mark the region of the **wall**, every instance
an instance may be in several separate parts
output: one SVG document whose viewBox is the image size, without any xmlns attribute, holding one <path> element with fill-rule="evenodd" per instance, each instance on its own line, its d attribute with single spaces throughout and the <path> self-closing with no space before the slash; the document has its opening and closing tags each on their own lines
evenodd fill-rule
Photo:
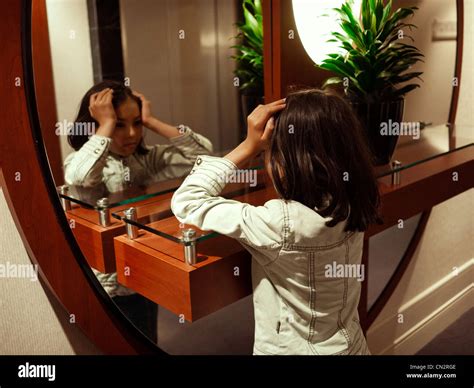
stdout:
<svg viewBox="0 0 474 388">
<path fill-rule="evenodd" d="M 234 53 L 229 47 L 236 43 L 230 38 L 236 35 L 237 2 L 226 0 L 142 0 L 138 3 L 133 0 L 121 0 L 122 35 L 126 76 L 131 80 L 131 87 L 143 92 L 152 102 L 154 112 L 160 119 L 175 125 L 186 124 L 212 140 L 216 150 L 225 150 L 237 146 L 240 121 L 239 93 L 233 82 L 235 62 L 229 57 Z M 86 0 L 46 0 L 58 121 L 74 120 L 82 96 L 93 84 L 93 73 L 89 27 Z M 66 137 L 62 135 L 60 143 L 63 160 L 73 149 L 68 145 Z M 168 142 L 149 130 L 146 136 L 148 144 Z M 185 31 L 185 39 L 178 39 L 178 30 Z"/>
<path fill-rule="evenodd" d="M 131 86 L 146 95 L 152 103 L 154 113 L 162 120 L 174 125 L 186 124 L 212 141 L 216 150 L 221 150 L 236 146 L 238 138 L 239 115 L 238 91 L 233 82 L 235 63 L 230 57 L 233 53 L 229 47 L 236 43 L 230 38 L 236 35 L 236 2 L 227 0 L 142 0 L 138 3 L 133 0 L 121 0 L 122 41 L 124 48 L 124 60 L 126 76 L 130 78 Z M 148 144 L 165 141 L 150 130 L 147 137 Z"/>
<path fill-rule="evenodd" d="M 463 73 L 461 78 L 459 103 L 456 123 L 461 127 L 457 132 L 459 136 L 472 137 L 473 133 L 474 113 L 472 108 L 474 105 L 473 93 L 472 92 L 474 88 L 474 62 L 473 58 L 474 46 L 474 1 L 470 0 L 465 0 L 464 5 L 465 9 L 464 36 L 463 65 Z"/>
<path fill-rule="evenodd" d="M 452 82 L 454 74 L 456 53 L 456 40 L 450 40 L 436 41 L 432 40 L 432 26 L 435 19 L 443 21 L 456 21 L 456 0 L 395 0 L 392 5 L 397 8 L 402 7 L 416 6 L 420 9 L 415 12 L 414 18 L 408 18 L 406 22 L 415 24 L 418 28 L 406 32 L 414 38 L 414 44 L 405 38 L 405 43 L 414 45 L 419 48 L 424 55 L 424 63 L 420 62 L 409 71 L 423 71 L 423 82 L 419 81 L 421 87 L 406 95 L 406 100 L 404 121 L 420 121 L 431 122 L 435 125 L 446 123 L 448 119 L 452 90 Z"/>
<path fill-rule="evenodd" d="M 69 315 L 50 292 L 38 281 L 33 281 L 29 278 L 0 277 L 0 355 L 35 355 L 39 354 L 52 355 L 94 354 L 101 354 L 79 328 L 69 322 Z M 2 188 L 0 189 L 0 264 L 3 268 L 9 263 L 14 266 L 31 264 L 27 253 L 6 202 Z"/>
<path fill-rule="evenodd" d="M 0 354 L 49 354 L 53 355 L 90 354 L 101 354 L 79 328 L 70 323 L 68 314 L 51 293 L 41 282 L 23 278 L 0 278 Z M 92 71 L 86 7 L 86 0 L 46 0 L 48 17 L 55 92 L 57 102 L 56 106 L 58 120 L 73 120 L 77 111 L 80 99 L 92 82 Z M 2 190 L 0 188 L 0 265 L 12 264 L 17 265 L 31 264 L 9 210 Z M 72 150 L 67 143 L 66 137 L 60 137 L 61 152 L 64 158 Z"/>
<path fill-rule="evenodd" d="M 46 0 L 53 71 L 53 77 L 56 99 L 57 118 L 60 123 L 64 120 L 73 121 L 77 113 L 82 98 L 85 93 L 93 84 L 93 73 L 87 8 L 87 0 Z M 62 157 L 65 158 L 73 149 L 68 145 L 66 136 L 61 136 L 60 140 Z"/>
<path fill-rule="evenodd" d="M 474 214 L 474 190 L 470 190 L 435 207 L 432 212 L 423 236 L 405 273 L 396 289 L 379 316 L 368 331 L 368 343 L 373 354 L 414 354 L 433 338 L 472 306 L 474 269 L 474 244 L 472 239 Z"/>
</svg>

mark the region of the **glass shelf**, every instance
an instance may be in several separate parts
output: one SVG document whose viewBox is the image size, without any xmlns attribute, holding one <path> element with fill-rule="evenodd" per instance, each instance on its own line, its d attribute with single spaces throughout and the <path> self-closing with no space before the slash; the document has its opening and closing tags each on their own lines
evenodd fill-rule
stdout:
<svg viewBox="0 0 474 388">
<path fill-rule="evenodd" d="M 456 127 L 451 130 L 445 124 L 421 129 L 419 140 L 408 136 L 401 136 L 392 159 L 401 162 L 400 166 L 396 167 L 390 164 L 376 167 L 376 173 L 378 177 L 384 177 L 457 150 L 474 145 L 474 127 Z M 58 195 L 62 198 L 77 204 L 85 208 L 97 210 L 116 207 L 134 203 L 173 191 L 180 186 L 185 176 L 158 182 L 146 182 L 140 185 L 124 187 L 122 191 L 111 192 L 102 184 L 92 188 L 86 188 L 79 186 L 67 186 L 67 192 L 61 192 L 64 186 L 58 187 Z M 260 157 L 251 163 L 252 169 L 262 169 L 263 164 Z M 223 156 L 229 151 L 223 151 L 212 155 L 217 156 Z M 106 198 L 105 204 L 97 201 Z"/>
<path fill-rule="evenodd" d="M 384 177 L 398 171 L 404 170 L 445 154 L 455 152 L 463 148 L 473 146 L 474 127 L 461 127 L 461 132 L 468 135 L 455 137 L 448 127 L 443 125 L 430 127 L 422 130 L 419 139 L 409 139 L 401 137 L 393 158 L 401 162 L 402 166 L 393 170 L 390 165 L 376 167 L 378 177 Z M 195 232 L 193 241 L 197 242 L 202 241 L 218 236 L 217 232 L 200 230 L 193 226 L 181 224 L 171 213 L 163 211 L 164 206 L 160 201 L 135 207 L 136 220 L 127 218 L 125 210 L 114 212 L 112 216 L 130 225 L 167 239 L 179 244 L 186 245 L 187 241 L 184 235 L 185 231 L 191 229 Z M 258 186 L 252 189 L 247 185 L 228 184 L 221 195 L 226 198 L 230 198 L 257 206 L 262 205 L 269 200 L 277 197 L 269 178 L 265 176 L 265 171 L 259 171 L 260 175 Z"/>
<path fill-rule="evenodd" d="M 136 202 L 150 198 L 173 191 L 180 186 L 185 177 L 153 183 L 136 186 L 132 186 L 125 188 L 121 191 L 113 192 L 108 191 L 104 184 L 89 188 L 72 185 L 67 185 L 67 193 L 61 191 L 64 186 L 58 187 L 58 195 L 63 198 L 79 205 L 85 208 L 97 210 L 105 208 L 111 208 Z M 98 202 L 105 198 L 107 201 L 105 206 Z"/>
<path fill-rule="evenodd" d="M 376 171 L 377 177 L 381 178 L 412 167 L 444 155 L 469 147 L 474 146 L 474 127 L 460 126 L 456 126 L 451 129 L 446 125 L 440 125 L 436 126 L 429 126 L 420 131 L 420 135 L 419 140 L 409 136 L 401 136 L 398 143 L 391 161 L 398 161 L 401 163 L 399 167 L 394 167 L 390 164 L 376 167 Z"/>
<path fill-rule="evenodd" d="M 125 186 L 120 191 L 110 192 L 104 184 L 89 188 L 80 186 L 70 185 L 59 186 L 57 190 L 59 197 L 88 209 L 98 210 L 117 207 L 141 201 L 174 191 L 179 187 L 187 175 L 186 173 L 184 176 L 157 182 L 150 180 L 139 185 Z M 262 169 L 263 164 L 261 158 L 257 158 L 250 163 L 248 168 L 258 170 Z M 211 155 L 221 157 L 227 154 L 228 150 L 223 152 L 214 153 Z M 190 165 L 188 173 L 193 168 Z"/>
<path fill-rule="evenodd" d="M 179 244 L 186 245 L 185 231 L 192 229 L 195 233 L 193 241 L 197 242 L 202 241 L 218 236 L 219 234 L 213 231 L 205 231 L 192 226 L 180 223 L 170 212 L 164 211 L 165 207 L 161 201 L 157 201 L 151 203 L 134 207 L 135 215 L 132 219 L 127 213 L 128 209 L 112 213 L 113 217 L 130 225 L 167 239 Z M 222 197 L 239 201 L 251 204 L 255 206 L 262 205 L 269 200 L 276 197 L 276 192 L 267 189 L 269 183 L 263 170 L 258 172 L 257 179 L 257 185 L 253 187 L 249 186 L 248 183 L 228 183 L 221 194 Z"/>
<path fill-rule="evenodd" d="M 171 193 L 177 189 L 184 179 L 184 177 L 128 188 L 122 191 L 109 193 L 103 185 L 93 188 L 86 188 L 70 185 L 68 194 L 59 194 L 62 200 L 68 200 L 79 205 L 72 209 L 72 213 L 103 226 L 109 225 L 102 222 L 100 212 L 106 209 L 111 209 L 112 219 L 121 220 L 129 224 L 156 234 L 178 243 L 183 243 L 183 230 L 194 228 L 171 221 L 164 223 L 165 219 L 175 220 L 170 209 Z M 474 146 L 474 127 L 457 127 L 451 130 L 445 125 L 424 128 L 421 132 L 418 140 L 404 135 L 400 138 L 392 160 L 397 160 L 402 164 L 395 169 L 389 165 L 375 167 L 378 178 L 386 177 L 441 156 L 458 151 L 464 148 Z M 248 166 L 255 166 L 249 168 L 258 170 L 257 188 L 250 188 L 249 185 L 227 184 L 222 195 L 232 198 L 261 189 L 263 181 L 268 181 L 266 187 L 274 187 L 263 169 L 261 159 L 257 159 Z M 135 206 L 137 211 L 137 221 L 127 220 L 124 211 L 131 206 Z M 196 237 L 197 241 L 213 237 L 213 233 L 196 230 Z M 97 201 L 106 197 L 107 205 L 103 206 Z M 89 214 L 80 208 L 93 209 L 96 213 Z M 247 202 L 246 198 L 238 198 L 242 201 Z M 218 156 L 223 156 L 227 151 Z"/>
</svg>

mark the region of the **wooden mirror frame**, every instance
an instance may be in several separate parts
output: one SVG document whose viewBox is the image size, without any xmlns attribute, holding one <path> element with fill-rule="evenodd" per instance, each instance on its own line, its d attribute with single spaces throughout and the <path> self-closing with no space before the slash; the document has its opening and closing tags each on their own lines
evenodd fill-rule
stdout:
<svg viewBox="0 0 474 388">
<path fill-rule="evenodd" d="M 136 329 L 123 315 L 100 286 L 89 267 L 70 229 L 57 195 L 42 136 L 37 108 L 32 65 L 31 20 L 32 0 L 6 0 L 2 5 L 4 17 L 0 27 L 0 46 L 2 53 L 1 60 L 4 73 L 0 80 L 2 93 L 0 97 L 0 120 L 2 127 L 0 134 L 0 182 L 18 230 L 32 262 L 39 265 L 40 276 L 67 311 L 75 316 L 75 323 L 102 352 L 109 354 L 165 354 Z M 277 95 L 281 85 L 274 85 L 275 69 L 282 71 L 281 52 L 274 50 L 268 43 L 275 39 L 280 40 L 280 35 L 275 33 L 280 30 L 281 15 L 280 0 L 263 0 L 265 31 L 265 79 L 266 95 L 271 97 Z M 457 0 L 458 30 L 456 69 L 455 77 L 461 78 L 463 39 L 463 0 Z M 459 91 L 458 87 L 454 92 L 451 106 L 450 121 L 454 122 Z"/>
</svg>

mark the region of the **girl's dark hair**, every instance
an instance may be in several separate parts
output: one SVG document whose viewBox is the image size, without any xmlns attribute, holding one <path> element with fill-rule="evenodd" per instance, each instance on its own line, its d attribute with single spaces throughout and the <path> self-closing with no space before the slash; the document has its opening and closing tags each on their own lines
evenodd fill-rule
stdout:
<svg viewBox="0 0 474 388">
<path fill-rule="evenodd" d="M 342 98 L 330 92 L 313 89 L 292 92 L 286 98 L 286 108 L 275 117 L 275 127 L 270 141 L 269 152 L 272 176 L 276 190 L 283 199 L 297 201 L 316 211 L 323 217 L 333 217 L 325 223 L 329 228 L 347 219 L 346 231 L 365 231 L 370 223 L 380 223 L 378 208 L 380 200 L 376 178 L 365 136 L 358 120 L 348 103 Z"/>
<path fill-rule="evenodd" d="M 116 109 L 129 98 L 137 102 L 141 113 L 142 106 L 140 98 L 134 95 L 131 89 L 120 82 L 111 80 L 104 80 L 89 89 L 82 99 L 77 116 L 75 120 L 74 124 L 73 131 L 68 134 L 68 142 L 74 150 L 78 151 L 89 139 L 89 134 L 85 131 L 76 131 L 74 128 L 84 128 L 83 124 L 91 123 L 95 123 L 96 129 L 99 124 L 91 115 L 89 111 L 89 101 L 92 94 L 99 92 L 107 88 L 111 88 L 113 91 L 113 97 L 112 102 L 114 109 Z M 141 154 L 146 154 L 149 152 L 142 139 L 135 152 Z"/>
</svg>

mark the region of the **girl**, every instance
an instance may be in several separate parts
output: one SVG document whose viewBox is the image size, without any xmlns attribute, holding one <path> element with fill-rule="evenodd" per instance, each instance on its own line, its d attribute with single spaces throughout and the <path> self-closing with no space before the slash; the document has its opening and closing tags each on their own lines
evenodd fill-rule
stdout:
<svg viewBox="0 0 474 388">
<path fill-rule="evenodd" d="M 189 171 L 199 154 L 208 154 L 212 152 L 212 144 L 208 139 L 194 132 L 188 127 L 177 128 L 162 122 L 152 115 L 150 103 L 144 96 L 115 81 L 104 81 L 91 88 L 83 98 L 72 132 L 68 136 L 68 142 L 76 151 L 68 156 L 64 163 L 66 184 L 88 187 L 95 187 L 103 183 L 110 192 L 122 190 L 127 186 L 144 184 L 150 180 L 156 181 L 184 176 Z M 105 290 L 131 321 L 152 340 L 156 342 L 157 332 L 157 305 L 118 283 L 116 272 L 105 274 L 93 269 L 94 273 Z M 150 147 L 144 146 L 143 135 L 143 125 L 170 140 L 171 145 L 157 145 Z M 91 136 L 82 130 L 93 123 L 97 131 Z"/>
<path fill-rule="evenodd" d="M 357 309 L 363 277 L 353 275 L 363 273 L 360 269 L 364 232 L 370 223 L 378 221 L 377 211 L 379 200 L 377 184 L 359 123 L 348 104 L 340 97 L 318 90 L 306 90 L 290 94 L 286 99 L 256 108 L 248 118 L 248 134 L 246 140 L 223 158 L 204 156 L 198 158 L 192 171 L 172 197 L 172 210 L 180 221 L 235 238 L 252 254 L 252 275 L 255 322 L 254 354 L 288 354 L 311 355 L 346 354 L 370 354 L 359 321 Z M 279 197 L 257 207 L 220 197 L 227 176 L 264 150 L 267 169 Z"/>
<path fill-rule="evenodd" d="M 162 122 L 152 115 L 150 102 L 141 94 L 134 92 L 120 82 L 112 81 L 104 81 L 91 88 L 83 98 L 72 132 L 68 136 L 68 142 L 76 152 L 69 155 L 64 162 L 66 184 L 90 187 L 103 183 L 110 192 L 122 190 L 128 186 L 144 184 L 151 179 L 155 181 L 180 177 L 186 174 L 195 161 L 197 155 L 212 153 L 212 143 L 201 135 L 195 133 L 187 126 L 175 127 Z M 145 146 L 143 140 L 143 125 L 170 140 L 171 145 L 156 145 L 150 148 Z M 95 134 L 89 137 L 82 129 L 93 123 L 96 129 Z"/>
</svg>

